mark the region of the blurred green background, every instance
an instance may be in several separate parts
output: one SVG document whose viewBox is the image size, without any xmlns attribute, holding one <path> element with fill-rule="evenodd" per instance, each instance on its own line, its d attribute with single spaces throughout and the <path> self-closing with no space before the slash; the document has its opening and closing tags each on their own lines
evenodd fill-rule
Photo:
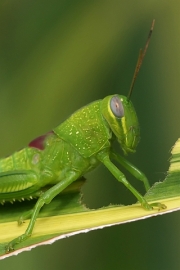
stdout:
<svg viewBox="0 0 180 270">
<path fill-rule="evenodd" d="M 150 45 L 134 89 L 132 99 L 138 115 L 141 127 L 141 140 L 136 155 L 127 157 L 147 175 L 151 183 L 164 179 L 168 167 L 171 147 L 180 135 L 179 117 L 180 113 L 180 18 L 179 14 L 180 2 L 176 0 L 153 1 L 133 0 L 128 1 L 108 0 L 101 1 L 63 0 L 33 0 L 29 1 L 1 0 L 0 5 L 0 119 L 1 127 L 0 138 L 1 158 L 23 147 L 34 138 L 50 130 L 59 124 L 78 108 L 92 101 L 102 98 L 107 95 L 117 93 L 126 95 L 129 90 L 140 47 L 144 46 L 152 19 L 156 19 L 155 27 Z M 180 269 L 180 212 L 171 214 L 79 235 L 59 241 L 50 246 L 44 246 L 0 262 L 0 269 L 66 269 L 71 270 L 130 269 Z M 110 175 L 103 166 L 86 176 L 88 180 L 84 188 L 84 202 L 91 208 L 101 207 L 110 203 L 119 203 L 126 204 L 136 202 L 135 198 L 120 184 Z M 131 183 L 143 193 L 142 184 L 133 179 L 130 175 L 126 174 Z"/>
</svg>

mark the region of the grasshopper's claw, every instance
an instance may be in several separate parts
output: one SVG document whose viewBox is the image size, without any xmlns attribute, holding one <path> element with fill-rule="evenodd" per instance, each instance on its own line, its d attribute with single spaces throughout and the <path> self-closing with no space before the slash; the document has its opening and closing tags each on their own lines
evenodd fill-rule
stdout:
<svg viewBox="0 0 180 270">
<path fill-rule="evenodd" d="M 5 248 L 5 252 L 8 253 L 13 252 L 15 250 L 14 247 L 14 246 L 20 242 L 20 237 L 19 237 L 17 238 L 16 238 L 10 242 L 9 242 Z"/>
<path fill-rule="evenodd" d="M 158 208 L 159 211 L 163 209 L 166 209 L 168 207 L 164 204 L 163 204 L 156 202 L 158 203 L 153 203 L 149 204 L 154 208 L 154 207 Z"/>
<path fill-rule="evenodd" d="M 20 216 L 18 221 L 18 225 L 22 225 L 22 224 L 26 222 L 23 220 L 25 220 L 31 217 L 31 216 L 33 212 L 33 210 L 28 210 L 30 211 L 27 211 Z"/>
<path fill-rule="evenodd" d="M 23 234 L 20 236 L 16 238 L 10 242 L 8 244 L 5 249 L 5 252 L 8 253 L 12 252 L 14 251 L 14 247 L 15 245 L 20 243 L 25 240 L 32 235 L 26 233 L 24 234 Z"/>
<path fill-rule="evenodd" d="M 158 208 L 158 210 L 166 209 L 167 208 L 166 205 L 159 203 L 160 202 L 154 203 L 150 203 L 150 204 L 145 200 L 141 203 L 142 205 L 142 207 L 146 210 L 153 210 L 154 206 L 156 208 Z"/>
<path fill-rule="evenodd" d="M 9 253 L 14 251 L 14 248 L 11 242 L 9 243 L 8 244 L 5 248 L 5 253 Z"/>
<path fill-rule="evenodd" d="M 22 216 L 21 216 L 18 221 L 18 224 L 19 226 L 23 224 L 24 222 L 24 220 Z"/>
</svg>

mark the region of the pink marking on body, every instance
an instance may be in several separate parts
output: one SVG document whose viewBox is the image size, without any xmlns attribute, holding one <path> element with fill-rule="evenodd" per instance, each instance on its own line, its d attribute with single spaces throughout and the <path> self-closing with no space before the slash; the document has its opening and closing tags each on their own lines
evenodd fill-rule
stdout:
<svg viewBox="0 0 180 270">
<path fill-rule="evenodd" d="M 28 145 L 29 147 L 36 148 L 40 150 L 44 150 L 45 146 L 44 144 L 45 140 L 47 137 L 48 136 L 51 134 L 55 134 L 53 133 L 55 132 L 51 131 L 43 135 L 38 137 L 30 142 Z"/>
</svg>

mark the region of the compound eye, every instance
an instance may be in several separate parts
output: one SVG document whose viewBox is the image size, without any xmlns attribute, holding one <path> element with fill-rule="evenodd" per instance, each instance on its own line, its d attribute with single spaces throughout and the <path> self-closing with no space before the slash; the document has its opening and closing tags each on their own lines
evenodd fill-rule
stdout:
<svg viewBox="0 0 180 270">
<path fill-rule="evenodd" d="M 111 98 L 110 102 L 110 106 L 112 113 L 113 111 L 114 116 L 118 118 L 122 118 L 124 115 L 124 110 L 123 105 L 121 101 L 118 96 L 115 96 Z"/>
</svg>

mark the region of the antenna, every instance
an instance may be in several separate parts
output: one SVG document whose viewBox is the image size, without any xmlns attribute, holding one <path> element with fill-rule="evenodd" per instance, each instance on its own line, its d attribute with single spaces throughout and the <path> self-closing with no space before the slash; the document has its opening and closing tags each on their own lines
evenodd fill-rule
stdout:
<svg viewBox="0 0 180 270">
<path fill-rule="evenodd" d="M 155 22 L 155 18 L 152 22 L 152 23 L 148 36 L 144 49 L 145 50 L 140 49 L 140 50 L 136 66 L 133 77 L 129 92 L 127 98 L 128 102 L 130 100 L 134 86 L 135 82 L 141 66 L 145 55 L 149 44 L 152 33 L 154 26 Z"/>
</svg>

